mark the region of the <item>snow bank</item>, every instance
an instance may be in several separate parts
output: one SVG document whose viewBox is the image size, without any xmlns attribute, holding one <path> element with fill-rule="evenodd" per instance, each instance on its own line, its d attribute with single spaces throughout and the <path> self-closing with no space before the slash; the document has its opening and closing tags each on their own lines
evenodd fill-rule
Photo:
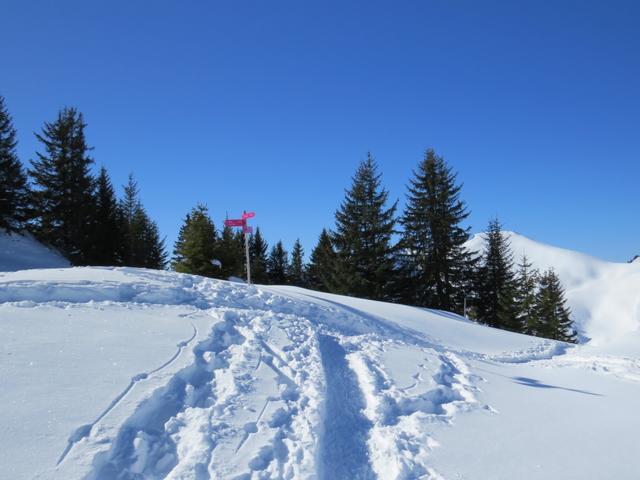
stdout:
<svg viewBox="0 0 640 480">
<path fill-rule="evenodd" d="M 44 246 L 28 234 L 21 235 L 16 233 L 9 233 L 0 229 L 0 271 L 13 271 L 36 268 L 54 268 L 67 267 L 71 264 L 58 253 Z"/>
</svg>

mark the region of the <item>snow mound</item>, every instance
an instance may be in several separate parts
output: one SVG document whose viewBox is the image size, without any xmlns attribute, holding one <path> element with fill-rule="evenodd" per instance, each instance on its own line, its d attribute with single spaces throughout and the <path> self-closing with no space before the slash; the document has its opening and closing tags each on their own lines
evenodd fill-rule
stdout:
<svg viewBox="0 0 640 480">
<path fill-rule="evenodd" d="M 553 267 L 565 287 L 567 299 L 573 313 L 579 332 L 596 344 L 617 344 L 623 342 L 627 344 L 629 334 L 636 339 L 640 350 L 640 339 L 637 335 L 640 328 L 640 262 L 626 263 L 607 262 L 581 253 L 540 243 L 514 232 L 503 232 L 509 239 L 516 262 L 525 254 L 534 267 L 542 271 Z M 483 234 L 477 234 L 466 243 L 469 249 L 480 252 L 483 248 Z"/>
<path fill-rule="evenodd" d="M 0 271 L 16 271 L 25 269 L 40 268 L 56 268 L 67 267 L 71 264 L 58 253 L 46 247 L 33 238 L 30 234 L 19 234 L 10 232 L 6 232 L 0 229 Z"/>
</svg>

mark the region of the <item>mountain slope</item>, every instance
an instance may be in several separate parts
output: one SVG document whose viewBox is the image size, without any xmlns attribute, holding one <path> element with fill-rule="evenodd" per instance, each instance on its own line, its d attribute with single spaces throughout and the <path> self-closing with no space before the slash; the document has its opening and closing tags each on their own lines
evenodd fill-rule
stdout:
<svg viewBox="0 0 640 480">
<path fill-rule="evenodd" d="M 0 463 L 9 479 L 257 478 L 466 478 L 470 479 L 633 478 L 640 466 L 633 444 L 640 420 L 635 411 L 640 388 L 640 362 L 635 358 L 612 356 L 592 346 L 571 346 L 476 325 L 454 314 L 320 293 L 293 287 L 250 286 L 173 273 L 123 268 L 74 268 L 5 273 L 0 277 L 1 389 Z"/>
<path fill-rule="evenodd" d="M 504 232 L 509 238 L 516 262 L 525 254 L 534 267 L 542 271 L 553 267 L 564 285 L 568 302 L 572 310 L 579 332 L 596 345 L 610 345 L 611 349 L 619 353 L 638 353 L 640 321 L 640 263 L 618 263 L 606 262 L 584 254 L 540 243 L 513 232 Z M 480 234 L 473 237 L 466 245 L 473 251 L 483 251 L 483 236 Z"/>
<path fill-rule="evenodd" d="M 10 233 L 0 229 L 0 271 L 14 271 L 35 268 L 60 268 L 67 267 L 71 264 L 66 259 L 56 252 L 44 246 L 28 234 L 21 235 L 16 233 Z"/>
</svg>

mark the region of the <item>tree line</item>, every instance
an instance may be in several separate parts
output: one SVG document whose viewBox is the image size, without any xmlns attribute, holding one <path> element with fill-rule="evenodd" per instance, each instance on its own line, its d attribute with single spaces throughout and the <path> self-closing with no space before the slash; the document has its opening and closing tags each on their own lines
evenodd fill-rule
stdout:
<svg viewBox="0 0 640 480">
<path fill-rule="evenodd" d="M 105 168 L 101 167 L 96 175 L 92 171 L 94 161 L 89 154 L 91 150 L 86 141 L 84 116 L 74 108 L 64 107 L 53 121 L 44 123 L 41 132 L 35 135 L 41 146 L 31 161 L 31 168 L 25 169 L 17 154 L 17 134 L 3 97 L 0 95 L 0 228 L 9 231 L 29 231 L 41 242 L 56 249 L 75 265 L 117 265 L 163 269 L 167 263 L 167 253 L 157 225 L 148 215 L 139 197 L 139 191 L 134 177 L 130 175 L 121 197 L 117 198 L 113 185 Z"/>
<path fill-rule="evenodd" d="M 457 173 L 430 148 L 411 174 L 404 211 L 398 213 L 398 201 L 392 203 L 371 153 L 358 167 L 335 214 L 335 228 L 323 229 L 307 263 L 298 239 L 289 254 L 280 240 L 270 248 L 258 228 L 249 240 L 253 281 L 262 284 L 288 284 L 346 295 L 457 312 L 486 325 L 565 341 L 576 341 L 561 282 L 553 270 L 541 273 L 533 270 L 525 257 L 515 267 L 508 241 L 497 218 L 489 222 L 483 252 L 471 252 L 465 245 L 470 237 L 470 228 L 462 226 L 470 212 L 461 197 L 462 186 L 457 179 Z M 26 172 L 16 155 L 16 131 L 0 96 L 0 229 L 28 230 L 45 243 L 58 249 L 76 265 L 122 265 L 163 269 L 168 258 L 156 224 L 149 217 L 140 200 L 137 185 L 132 175 L 119 200 L 104 167 L 95 176 L 91 170 L 94 163 L 85 139 L 83 115 L 73 108 L 63 108 L 53 122 L 46 122 L 37 138 L 42 147 Z M 217 230 L 206 206 L 199 203 L 185 216 L 169 266 L 176 271 L 224 279 L 245 276 L 243 234 L 226 227 Z"/>
<path fill-rule="evenodd" d="M 376 163 L 370 154 L 359 166 L 335 215 L 335 229 L 322 231 L 307 264 L 299 239 L 294 243 L 290 258 L 280 240 L 270 250 L 259 229 L 250 237 L 250 258 L 253 278 L 256 283 L 294 285 L 333 293 L 457 312 L 483 324 L 512 331 L 572 342 L 576 337 L 560 280 L 552 269 L 542 273 L 532 269 L 526 258 L 522 258 L 516 269 L 507 237 L 497 219 L 489 221 L 483 252 L 471 252 L 465 245 L 470 237 L 470 229 L 461 225 L 470 213 L 460 196 L 462 186 L 457 181 L 457 175 L 443 159 L 430 149 L 418 165 L 409 183 L 406 206 L 401 214 L 397 215 L 397 202 L 390 204 L 388 191 L 384 189 Z M 244 275 L 242 232 L 233 233 L 227 226 L 218 233 L 205 205 L 197 205 L 185 218 L 173 253 L 172 268 L 177 271 L 221 278 Z"/>
</svg>

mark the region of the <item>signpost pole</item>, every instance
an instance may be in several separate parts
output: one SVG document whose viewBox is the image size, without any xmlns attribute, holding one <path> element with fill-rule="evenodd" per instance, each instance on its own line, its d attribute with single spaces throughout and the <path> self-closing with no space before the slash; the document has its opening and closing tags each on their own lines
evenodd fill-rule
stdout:
<svg viewBox="0 0 640 480">
<path fill-rule="evenodd" d="M 247 284 L 251 285 L 251 277 L 250 258 L 249 239 L 249 235 L 248 231 L 244 231 L 245 245 L 246 262 L 247 278 Z"/>
</svg>

